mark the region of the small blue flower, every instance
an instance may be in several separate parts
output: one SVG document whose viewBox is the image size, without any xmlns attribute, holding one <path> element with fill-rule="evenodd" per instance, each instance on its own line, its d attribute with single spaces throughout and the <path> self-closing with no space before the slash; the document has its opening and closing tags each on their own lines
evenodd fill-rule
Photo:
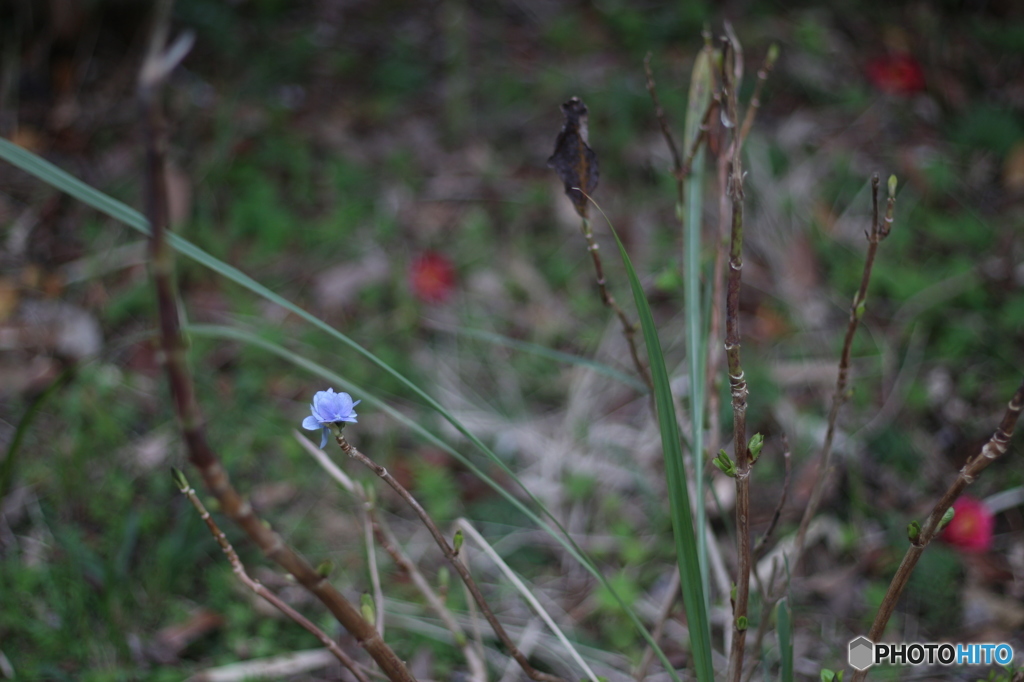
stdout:
<svg viewBox="0 0 1024 682">
<path fill-rule="evenodd" d="M 357 422 L 357 415 L 352 409 L 362 401 L 354 401 L 349 394 L 344 392 L 335 393 L 332 387 L 325 391 L 316 392 L 310 407 L 312 414 L 304 419 L 302 426 L 308 430 L 322 429 L 322 441 L 320 447 L 325 447 L 330 433 L 329 425 L 340 422 Z"/>
</svg>

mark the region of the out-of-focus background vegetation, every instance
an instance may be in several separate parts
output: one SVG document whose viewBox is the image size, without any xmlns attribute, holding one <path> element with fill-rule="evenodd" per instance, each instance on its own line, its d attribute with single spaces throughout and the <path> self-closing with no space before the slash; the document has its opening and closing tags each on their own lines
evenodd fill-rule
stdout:
<svg viewBox="0 0 1024 682">
<path fill-rule="evenodd" d="M 680 252 L 669 158 L 644 85 L 643 58 L 650 50 L 662 101 L 678 134 L 702 27 L 731 20 L 746 52 L 745 100 L 770 42 L 782 48 L 746 153 L 748 248 L 742 309 L 752 428 L 769 436 L 754 478 L 755 527 L 765 528 L 783 486 L 778 437 L 785 430 L 794 449 L 793 480 L 779 535 L 791 533 L 809 493 L 850 298 L 859 282 L 870 210 L 869 175 L 896 173 L 901 181 L 895 229 L 880 250 L 863 330 L 854 346 L 854 394 L 841 419 L 838 477 L 823 506 L 825 536 L 792 586 L 799 674 L 843 666 L 848 639 L 865 631 L 904 547 L 906 522 L 921 517 L 963 462 L 987 439 L 1024 369 L 1024 78 L 1024 12 L 1015 2 L 810 3 L 748 2 L 377 2 L 334 0 L 178 0 L 174 28 L 195 30 L 196 45 L 168 87 L 172 208 L 178 233 L 336 326 L 423 386 L 490 443 L 576 534 L 646 620 L 653 618 L 674 559 L 663 482 L 646 399 L 627 384 L 466 332 L 496 333 L 633 372 L 618 330 L 597 295 L 577 219 L 546 161 L 561 123 L 558 105 L 575 94 L 590 107 L 590 140 L 602 163 L 597 199 L 620 231 L 648 287 L 670 358 L 682 359 Z M 184 460 L 152 336 L 155 316 L 141 236 L 5 164 L 0 168 L 0 456 L 22 434 L 15 459 L 5 460 L 0 541 L 0 677 L 56 680 L 179 680 L 211 666 L 314 647 L 307 632 L 270 613 L 239 588 L 224 558 L 167 474 Z M 133 89 L 147 32 L 148 4 L 118 0 L 13 0 L 0 7 L 0 134 L 131 205 L 141 206 L 142 141 Z M 289 540 L 315 561 L 332 559 L 337 583 L 355 598 L 369 587 L 356 504 L 328 481 L 292 437 L 322 381 L 257 347 L 193 335 L 190 356 L 212 439 L 238 485 Z M 454 462 L 373 410 L 362 410 L 353 438 L 406 482 L 442 522 L 468 515 L 593 649 L 612 653 L 623 674 L 641 657 L 643 642 L 594 582 L 506 504 Z M 970 490 L 978 499 L 1004 492 L 989 551 L 969 555 L 945 544 L 929 548 L 892 628 L 907 641 L 1007 641 L 1024 648 L 1024 526 L 1020 441 Z M 240 327 L 329 367 L 451 439 L 397 382 L 293 317 L 190 261 L 179 259 L 178 279 L 188 320 Z M 436 641 L 414 591 L 382 556 L 392 643 L 422 677 L 449 679 L 462 665 L 451 646 Z M 250 570 L 327 628 L 331 621 L 228 528 Z M 441 558 L 386 495 L 394 523 L 432 577 Z M 504 588 L 488 584 L 511 625 L 526 625 L 529 613 Z M 631 301 L 613 248 L 604 248 L 609 279 L 621 302 Z M 685 665 L 684 629 L 676 613 L 665 646 L 674 662 Z M 729 562 L 732 524 L 711 510 Z M 76 367 L 25 422 L 32 406 L 69 366 Z M 709 172 L 707 222 L 715 225 L 715 182 Z M 341 679 L 329 666 L 294 679 Z"/>
</svg>

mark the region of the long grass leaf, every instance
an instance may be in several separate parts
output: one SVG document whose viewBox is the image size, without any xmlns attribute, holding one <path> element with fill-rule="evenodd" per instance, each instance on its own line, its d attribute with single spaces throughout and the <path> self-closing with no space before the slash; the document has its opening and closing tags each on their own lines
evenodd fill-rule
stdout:
<svg viewBox="0 0 1024 682">
<path fill-rule="evenodd" d="M 685 216 L 683 220 L 684 264 L 683 268 L 688 370 L 690 375 L 689 392 L 690 421 L 693 425 L 691 439 L 691 453 L 694 465 L 696 500 L 696 527 L 701 530 L 705 524 L 704 489 L 704 443 L 705 381 L 707 322 L 701 294 L 701 243 L 705 152 L 703 145 L 694 156 L 690 174 L 685 183 Z M 684 133 L 685 144 L 689 146 L 698 134 L 700 124 L 711 99 L 713 84 L 712 51 L 706 46 L 698 55 L 692 71 Z M 698 558 L 701 578 L 704 588 L 705 608 L 709 607 L 709 582 L 706 537 L 701 531 L 698 535 Z"/>
<path fill-rule="evenodd" d="M 776 608 L 777 630 L 779 640 L 781 672 L 780 678 L 781 682 L 794 682 L 794 659 L 792 635 L 792 619 L 791 610 L 787 598 L 782 598 Z"/>
<path fill-rule="evenodd" d="M 711 651 L 710 630 L 698 556 L 697 540 L 692 516 L 681 444 L 674 403 L 665 362 L 652 313 L 641 284 L 623 244 L 609 221 L 609 226 L 615 239 L 626 270 L 641 324 L 654 386 L 654 393 L 669 489 L 671 515 L 682 589 L 696 677 L 703 682 L 714 682 Z"/>
<path fill-rule="evenodd" d="M 576 648 L 570 641 L 539 602 L 525 583 L 505 561 L 492 546 L 466 518 L 460 518 L 455 522 L 483 552 L 497 565 L 499 569 L 551 631 L 592 682 L 599 682 L 599 678 L 585 661 Z"/>
</svg>

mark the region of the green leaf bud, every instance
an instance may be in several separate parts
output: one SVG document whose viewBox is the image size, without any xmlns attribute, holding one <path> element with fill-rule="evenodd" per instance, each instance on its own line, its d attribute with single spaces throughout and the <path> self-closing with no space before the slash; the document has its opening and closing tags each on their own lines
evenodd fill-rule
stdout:
<svg viewBox="0 0 1024 682">
<path fill-rule="evenodd" d="M 181 470 L 175 467 L 172 467 L 172 476 L 177 486 L 182 493 L 189 491 L 190 486 L 185 476 Z"/>
<path fill-rule="evenodd" d="M 460 551 L 463 545 L 464 539 L 462 529 L 458 529 L 455 533 L 453 540 L 453 545 L 456 556 Z"/>
<path fill-rule="evenodd" d="M 713 464 L 718 468 L 726 475 L 730 477 L 736 477 L 736 472 L 735 465 L 724 449 L 719 451 L 718 456 L 713 460 Z"/>
<path fill-rule="evenodd" d="M 755 433 L 748 442 L 748 449 L 750 453 L 750 458 L 752 462 L 756 462 L 762 450 L 764 442 L 764 436 L 759 433 Z"/>
<path fill-rule="evenodd" d="M 361 600 L 360 609 L 363 617 L 371 626 L 375 625 L 375 608 L 373 599 L 371 595 L 367 593 L 363 593 L 361 596 Z"/>
<path fill-rule="evenodd" d="M 951 507 L 946 511 L 941 519 L 936 532 L 941 532 L 953 519 L 955 515 L 955 510 Z"/>
</svg>

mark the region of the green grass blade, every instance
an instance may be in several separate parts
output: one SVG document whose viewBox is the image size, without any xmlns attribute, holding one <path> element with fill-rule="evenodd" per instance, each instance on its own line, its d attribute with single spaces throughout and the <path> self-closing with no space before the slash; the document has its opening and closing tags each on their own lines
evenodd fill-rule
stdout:
<svg viewBox="0 0 1024 682">
<path fill-rule="evenodd" d="M 536 344 L 515 339 L 499 334 L 482 330 L 462 328 L 449 328 L 440 327 L 439 331 L 446 332 L 533 354 L 566 364 L 571 364 L 586 368 L 627 385 L 644 394 L 648 393 L 647 386 L 639 380 L 606 364 L 586 358 L 555 350 Z"/>
<path fill-rule="evenodd" d="M 685 184 L 685 205 L 683 267 L 688 370 L 690 375 L 689 390 L 691 421 L 693 425 L 691 454 L 694 462 L 696 500 L 704 500 L 704 453 L 703 430 L 706 400 L 704 379 L 706 362 L 707 322 L 701 294 L 701 253 L 702 207 L 705 153 L 703 146 L 693 158 L 692 171 Z M 684 138 L 687 148 L 697 136 L 700 123 L 711 99 L 713 84 L 712 50 L 706 47 L 698 54 L 692 73 L 684 132 Z M 709 579 L 705 533 L 699 532 L 697 537 L 700 574 L 704 589 L 705 607 L 709 608 Z M 705 508 L 703 504 L 696 504 L 696 529 L 703 529 L 705 525 Z"/>
<path fill-rule="evenodd" d="M 5 139 L 0 138 L 0 157 L 15 166 L 33 175 L 54 187 L 114 218 L 148 234 L 148 221 L 140 212 L 97 190 L 47 161 Z"/>
<path fill-rule="evenodd" d="M 696 677 L 703 682 L 715 682 L 711 653 L 710 628 L 707 613 L 704 584 L 699 565 L 697 542 L 691 510 L 682 450 L 674 403 L 665 362 L 653 317 L 641 284 L 623 244 L 609 221 L 609 226 L 615 239 L 626 270 L 637 309 L 648 354 L 669 489 L 671 514 L 683 595 Z"/>
<path fill-rule="evenodd" d="M 780 651 L 781 672 L 780 676 L 781 682 L 794 682 L 794 660 L 792 634 L 792 618 L 791 611 L 787 598 L 782 598 L 776 608 L 777 629 Z"/>
<path fill-rule="evenodd" d="M 651 646 L 675 682 L 679 679 L 666 656 L 630 606 L 613 587 L 596 565 L 582 550 L 558 520 L 534 494 L 526 488 L 507 465 L 486 445 L 440 404 L 395 369 L 347 336 L 249 277 L 236 268 L 217 259 L 174 233 L 168 233 L 168 242 L 174 249 L 268 300 L 282 307 L 338 340 L 396 379 L 436 411 L 513 480 L 531 501 L 554 525 L 543 523 L 541 527 L 570 551 L 571 555 L 585 567 L 614 598 L 641 635 Z M 149 234 L 148 222 L 141 213 L 93 188 L 52 164 L 0 137 L 0 158 L 34 175 L 45 182 L 108 215 L 144 233 Z M 529 514 L 532 519 L 539 519 L 535 514 Z"/>
</svg>

